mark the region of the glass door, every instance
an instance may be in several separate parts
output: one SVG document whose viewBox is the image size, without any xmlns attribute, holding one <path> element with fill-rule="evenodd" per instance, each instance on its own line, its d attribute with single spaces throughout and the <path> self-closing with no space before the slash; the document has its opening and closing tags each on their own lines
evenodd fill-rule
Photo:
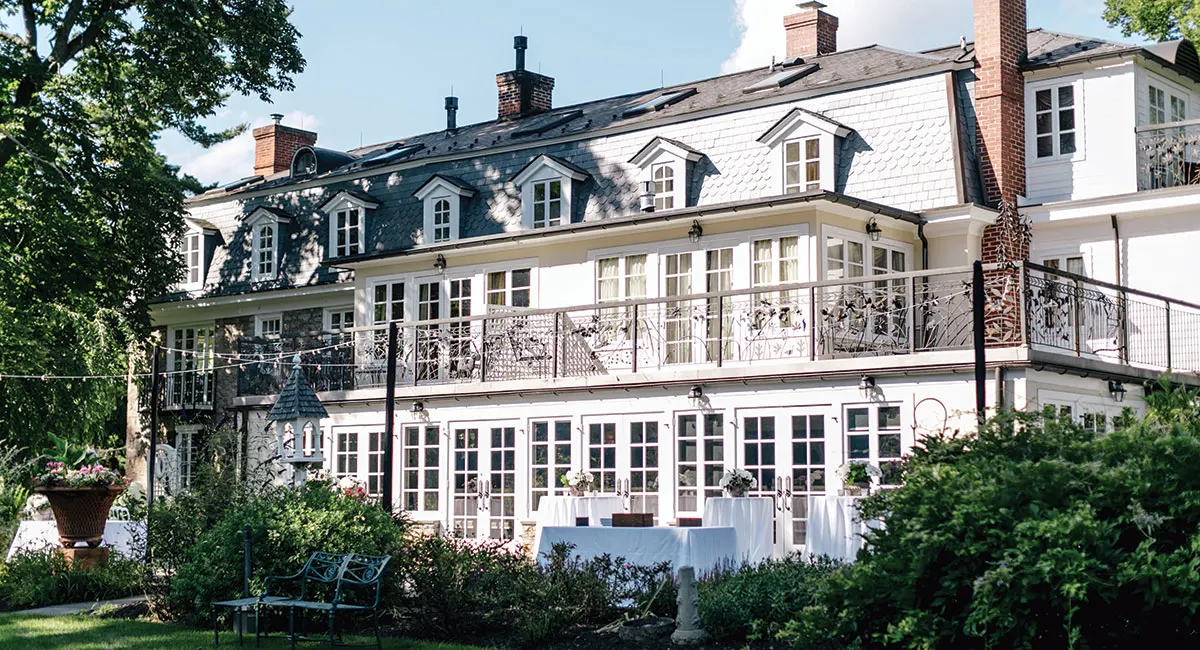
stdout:
<svg viewBox="0 0 1200 650">
<path fill-rule="evenodd" d="M 484 423 L 452 426 L 453 450 L 453 464 L 451 530 L 454 537 L 514 540 L 516 532 L 517 488 L 516 427 L 510 424 Z"/>
<path fill-rule="evenodd" d="M 662 455 L 659 417 L 655 415 L 624 415 L 584 419 L 586 469 L 594 475 L 600 493 L 621 495 L 628 511 L 636 513 L 651 513 L 657 519 L 663 515 L 660 509 L 662 484 L 660 480 Z"/>
<path fill-rule="evenodd" d="M 725 451 L 726 447 L 724 414 L 720 413 L 687 413 L 677 415 L 675 433 L 675 474 L 676 478 L 675 513 L 677 517 L 696 518 L 702 517 L 705 499 L 722 496 L 723 491 L 719 483 L 725 471 Z"/>
</svg>

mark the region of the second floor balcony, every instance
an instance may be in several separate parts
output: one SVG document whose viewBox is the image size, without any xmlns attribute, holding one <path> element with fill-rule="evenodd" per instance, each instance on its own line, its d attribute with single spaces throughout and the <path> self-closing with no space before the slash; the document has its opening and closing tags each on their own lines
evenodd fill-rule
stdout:
<svg viewBox="0 0 1200 650">
<path fill-rule="evenodd" d="M 932 361 L 932 353 L 971 351 L 975 324 L 971 268 L 933 270 L 550 309 L 508 309 L 465 318 L 396 323 L 396 385 L 400 387 L 478 384 L 495 388 L 503 382 L 605 378 L 644 382 L 665 381 L 718 369 L 736 369 L 743 377 L 770 376 L 797 367 L 815 369 L 828 360 L 878 359 L 880 363 L 921 365 Z M 989 349 L 1018 348 L 1154 371 L 1200 371 L 1200 306 L 1029 264 L 985 267 L 983 324 Z M 246 339 L 239 342 L 238 395 L 246 397 L 275 395 L 289 370 L 291 353 L 304 350 L 303 364 L 316 390 L 342 393 L 385 386 L 390 337 L 387 325 L 273 341 Z"/>
<path fill-rule="evenodd" d="M 1200 185 L 1200 120 L 1185 120 L 1170 123 L 1148 125 L 1137 128 L 1136 133 L 1138 176 L 1138 191 L 1190 185 Z"/>
</svg>

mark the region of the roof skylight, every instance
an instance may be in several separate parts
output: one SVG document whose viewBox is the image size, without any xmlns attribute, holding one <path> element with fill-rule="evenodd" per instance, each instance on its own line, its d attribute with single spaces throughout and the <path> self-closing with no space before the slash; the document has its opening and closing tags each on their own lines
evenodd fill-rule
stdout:
<svg viewBox="0 0 1200 650">
<path fill-rule="evenodd" d="M 393 162 L 408 156 L 424 148 L 424 144 L 418 143 L 409 145 L 399 144 L 391 146 L 382 153 L 363 159 L 359 164 L 360 167 L 371 167 Z"/>
<path fill-rule="evenodd" d="M 576 109 L 562 114 L 552 116 L 546 119 L 534 123 L 512 132 L 511 137 L 516 138 L 525 137 L 533 135 L 541 135 L 570 122 L 582 116 L 584 111 Z"/>
<path fill-rule="evenodd" d="M 819 67 L 815 64 L 807 64 L 805 65 L 790 67 L 775 73 L 762 80 L 755 83 L 743 89 L 743 93 L 753 93 L 767 90 L 771 90 L 783 87 L 815 71 Z"/>
<path fill-rule="evenodd" d="M 263 179 L 261 175 L 252 176 L 246 177 L 236 180 L 221 187 L 222 190 L 229 192 L 240 188 Z"/>
<path fill-rule="evenodd" d="M 679 102 L 698 93 L 695 88 L 683 89 L 668 91 L 658 96 L 652 98 L 624 111 L 621 116 L 626 118 L 657 111 Z"/>
</svg>

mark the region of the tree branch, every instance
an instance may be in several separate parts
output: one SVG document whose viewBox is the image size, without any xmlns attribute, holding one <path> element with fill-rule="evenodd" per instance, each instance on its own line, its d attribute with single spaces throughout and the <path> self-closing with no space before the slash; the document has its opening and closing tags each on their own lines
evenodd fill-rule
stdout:
<svg viewBox="0 0 1200 650">
<path fill-rule="evenodd" d="M 34 5 L 33 0 L 23 0 L 23 15 L 25 27 L 25 39 L 26 49 L 30 56 L 37 60 L 37 17 Z"/>
<path fill-rule="evenodd" d="M 96 41 L 108 20 L 118 12 L 130 8 L 137 0 L 111 0 L 103 3 L 102 7 L 98 9 L 82 32 L 69 40 L 62 57 L 54 56 L 54 61 L 60 68 L 77 55 Z"/>
<path fill-rule="evenodd" d="M 66 11 L 63 19 L 56 32 L 54 40 L 54 45 L 52 58 L 56 60 L 64 60 L 71 32 L 73 29 L 83 7 L 83 0 L 72 0 Z"/>
<path fill-rule="evenodd" d="M 24 39 L 12 33 L 0 31 L 0 40 L 5 40 L 15 44 L 23 50 L 27 45 Z"/>
</svg>

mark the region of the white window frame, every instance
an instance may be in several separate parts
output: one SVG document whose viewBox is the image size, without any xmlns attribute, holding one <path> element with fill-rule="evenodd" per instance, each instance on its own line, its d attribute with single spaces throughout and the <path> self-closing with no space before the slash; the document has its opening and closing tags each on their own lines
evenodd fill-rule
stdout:
<svg viewBox="0 0 1200 650">
<path fill-rule="evenodd" d="M 1153 76 L 1148 78 L 1145 87 L 1147 102 L 1147 125 L 1155 125 L 1187 120 L 1188 116 L 1190 93 L 1183 87 L 1160 76 Z M 1156 91 L 1162 99 L 1162 105 L 1156 108 L 1153 101 Z M 1155 110 L 1161 110 L 1161 119 L 1156 120 Z"/>
<path fill-rule="evenodd" d="M 827 240 L 831 237 L 835 237 L 856 242 L 862 244 L 864 253 L 863 262 L 864 274 L 860 277 L 863 282 L 872 280 L 872 248 L 876 247 L 899 251 L 905 254 L 906 269 L 910 271 L 915 270 L 915 261 L 913 257 L 913 246 L 905 242 L 881 237 L 878 241 L 872 241 L 865 232 L 856 232 L 829 225 L 822 225 L 820 238 L 816 243 L 820 262 L 819 275 L 822 281 L 827 280 L 829 271 L 828 264 L 828 251 Z M 850 279 L 847 275 L 841 279 Z"/>
<path fill-rule="evenodd" d="M 255 316 L 255 337 L 262 339 L 278 339 L 282 337 L 283 327 L 283 317 L 282 313 L 270 313 L 266 314 L 260 314 Z M 279 325 L 279 333 L 271 333 L 266 331 L 266 325 L 272 321 L 278 321 Z"/>
<path fill-rule="evenodd" d="M 508 309 L 531 309 L 537 307 L 537 269 L 536 262 L 500 268 L 492 268 L 484 269 L 482 273 L 482 289 L 477 293 L 483 300 L 482 306 L 484 311 L 480 311 L 475 313 L 483 313 L 499 306 Z M 528 269 L 529 275 L 529 303 L 528 307 L 513 305 L 512 293 L 514 289 L 512 275 L 514 271 L 523 271 Z M 498 291 L 491 290 L 490 278 L 493 273 L 503 273 L 505 277 L 505 288 Z M 491 303 L 491 295 L 503 293 L 504 297 L 504 303 Z"/>
<path fill-rule="evenodd" d="M 822 155 L 822 138 L 818 136 L 808 136 L 786 140 L 781 148 L 783 156 L 784 180 L 783 193 L 802 193 L 822 189 L 822 178 L 824 174 L 822 158 L 829 158 Z M 796 183 L 790 183 L 788 179 L 788 170 L 793 166 L 797 168 L 797 178 L 801 179 Z M 809 165 L 817 165 L 817 179 L 813 182 L 807 179 Z M 808 157 L 808 147 L 809 143 L 816 143 L 817 149 L 817 156 L 813 158 Z M 794 144 L 797 149 L 798 157 L 795 161 L 788 160 L 788 151 Z"/>
<path fill-rule="evenodd" d="M 189 292 L 197 292 L 202 290 L 205 286 L 208 269 L 207 251 L 208 247 L 208 237 L 219 234 L 214 231 L 188 219 L 184 219 L 187 227 L 179 244 L 179 249 L 183 259 L 185 275 L 179 286 L 181 290 Z M 192 280 L 193 268 L 196 272 L 196 280 Z"/>
<path fill-rule="evenodd" d="M 424 226 L 423 233 L 423 244 L 430 244 L 458 240 L 461 236 L 461 214 L 463 202 L 475 195 L 476 191 L 462 187 L 439 176 L 434 176 L 413 194 L 423 203 Z M 448 229 L 448 236 L 441 238 L 435 236 L 440 226 L 436 222 L 438 204 L 444 200 L 448 205 L 448 223 L 443 226 Z"/>
<path fill-rule="evenodd" d="M 800 141 L 803 150 L 803 141 L 816 138 L 819 142 L 819 190 L 836 191 L 836 173 L 837 139 L 849 136 L 853 131 L 849 128 L 817 114 L 796 108 L 758 138 L 759 142 L 769 147 L 772 164 L 773 186 L 779 194 L 789 193 L 786 174 L 786 145 L 791 142 Z M 806 188 L 799 191 L 810 191 Z"/>
<path fill-rule="evenodd" d="M 842 405 L 842 463 L 865 461 L 882 470 L 884 463 L 894 463 L 899 464 L 912 448 L 913 442 L 913 434 L 905 429 L 905 411 L 904 404 L 897 402 L 871 402 L 867 403 L 848 403 Z M 868 436 L 868 453 L 866 458 L 851 458 L 851 450 L 850 438 L 859 436 Z M 868 413 L 868 429 L 852 430 L 849 412 L 855 409 L 865 409 Z M 881 449 L 881 436 L 897 437 L 899 441 L 899 452 L 895 455 L 885 455 Z M 897 409 L 898 422 L 896 427 L 883 427 L 880 411 L 886 409 Z M 886 477 L 872 478 L 872 485 L 876 487 L 898 487 L 900 483 L 884 483 Z"/>
<path fill-rule="evenodd" d="M 1031 410 L 1041 413 L 1048 407 L 1053 407 L 1056 415 L 1061 415 L 1063 410 L 1068 409 L 1072 422 L 1087 427 L 1087 415 L 1105 414 L 1105 432 L 1113 432 L 1113 419 L 1121 416 L 1126 408 L 1130 409 L 1136 418 L 1144 412 L 1144 402 L 1140 400 L 1117 402 L 1109 396 L 1102 396 L 1094 394 L 1074 393 L 1053 390 L 1039 389 L 1037 393 L 1036 409 Z"/>
<path fill-rule="evenodd" d="M 329 217 L 329 234 L 327 254 L 327 259 L 339 258 L 364 253 L 366 249 L 366 225 L 369 212 L 379 206 L 378 202 L 364 200 L 343 190 L 321 206 L 320 210 Z M 349 243 L 351 237 L 347 236 L 347 244 L 344 251 L 338 249 L 337 240 L 339 230 L 343 230 L 338 226 L 339 213 L 352 211 L 358 210 L 358 223 L 356 227 L 358 238 L 357 246 L 351 247 Z M 347 228 L 343 229 L 349 233 L 349 214 L 347 214 Z"/>
<path fill-rule="evenodd" d="M 356 314 L 353 304 L 339 307 L 328 307 L 323 310 L 323 330 L 330 332 L 334 332 L 346 329 L 353 328 L 356 321 Z M 347 325 L 347 316 L 349 320 Z"/>
<path fill-rule="evenodd" d="M 669 168 L 672 173 L 673 191 L 668 194 L 673 200 L 673 206 L 669 208 L 661 207 L 663 197 L 655 194 L 655 210 L 678 209 L 687 207 L 691 165 L 703 157 L 701 153 L 678 145 L 661 137 L 656 137 L 628 162 L 639 168 L 640 181 L 656 183 L 656 170 Z"/>
<path fill-rule="evenodd" d="M 573 183 L 585 180 L 587 176 L 543 154 L 528 165 L 513 179 L 513 183 L 520 188 L 522 211 L 522 226 L 526 229 L 535 229 L 534 216 L 534 200 L 535 186 L 543 183 L 547 184 L 557 180 L 561 183 L 560 199 L 561 207 L 558 226 L 570 225 L 573 221 Z M 541 225 L 537 229 L 557 226 Z M 549 222 L 548 203 L 546 221 Z M 546 202 L 550 201 L 547 193 Z"/>
<path fill-rule="evenodd" d="M 196 441 L 197 435 L 202 429 L 201 425 L 179 425 L 175 426 L 176 437 L 175 444 L 178 478 L 177 484 L 180 490 L 186 490 L 191 487 L 195 473 L 196 465 Z"/>
<path fill-rule="evenodd" d="M 1086 131 L 1084 105 L 1084 85 L 1080 76 L 1046 80 L 1026 85 L 1025 108 L 1027 117 L 1026 126 L 1026 163 L 1031 166 L 1069 161 L 1073 162 L 1084 160 L 1086 156 Z M 1050 156 L 1038 157 L 1037 142 L 1038 137 L 1037 128 L 1037 92 L 1050 90 L 1052 105 L 1050 111 L 1054 154 Z M 1063 109 L 1059 105 L 1059 96 L 1058 89 L 1067 86 L 1072 87 L 1075 118 L 1074 128 L 1075 140 L 1075 152 L 1068 154 L 1061 154 L 1060 129 L 1060 113 Z"/>
<path fill-rule="evenodd" d="M 167 356 L 167 379 L 165 391 L 167 408 L 187 407 L 196 404 L 211 404 L 213 397 L 213 380 L 215 337 L 215 325 L 211 322 L 168 326 L 166 342 L 170 350 Z M 190 336 L 192 347 L 183 347 L 177 340 L 187 341 Z M 193 401 L 197 393 L 208 398 L 204 401 Z"/>
<path fill-rule="evenodd" d="M 265 222 L 253 226 L 251 267 L 253 280 L 260 281 L 275 279 L 278 269 L 278 228 L 277 224 Z"/>
<path fill-rule="evenodd" d="M 273 280 L 277 278 L 282 265 L 282 248 L 281 243 L 282 225 L 290 222 L 290 220 L 261 207 L 252 211 L 246 220 L 246 225 L 249 231 L 250 247 L 249 267 L 251 280 L 257 282 Z M 270 245 L 270 268 L 264 272 L 261 267 L 262 239 L 262 232 L 263 228 L 269 228 L 271 240 Z"/>
</svg>

